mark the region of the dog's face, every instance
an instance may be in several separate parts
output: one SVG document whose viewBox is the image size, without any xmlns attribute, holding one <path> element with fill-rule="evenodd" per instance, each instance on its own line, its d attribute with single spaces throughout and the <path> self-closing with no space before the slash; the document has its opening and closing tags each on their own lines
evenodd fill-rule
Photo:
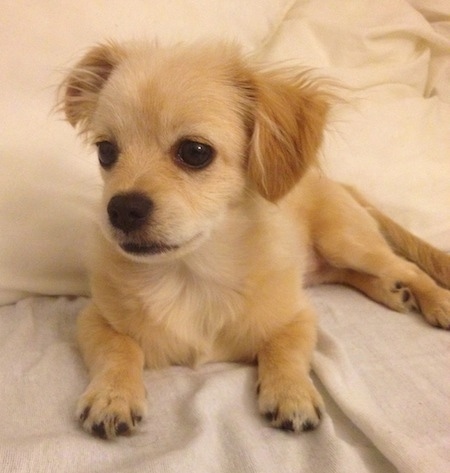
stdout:
<svg viewBox="0 0 450 473">
<path fill-rule="evenodd" d="M 240 199 L 245 187 L 244 161 L 248 140 L 244 119 L 244 98 L 228 79 L 222 63 L 211 64 L 211 59 L 198 54 L 185 57 L 182 50 L 173 55 L 162 49 L 154 49 L 146 54 L 139 50 L 129 51 L 111 71 L 98 96 L 95 109 L 89 119 L 89 139 L 96 144 L 104 182 L 104 210 L 102 218 L 103 230 L 125 251 L 133 255 L 152 255 L 195 246 L 205 239 L 230 206 Z"/>
<path fill-rule="evenodd" d="M 92 49 L 71 73 L 64 84 L 66 116 L 73 125 L 78 124 L 91 142 L 96 145 L 104 182 L 102 226 L 106 236 L 131 257 L 144 258 L 185 252 L 196 247 L 210 235 L 231 208 L 246 198 L 255 189 L 267 199 L 274 201 L 280 198 L 296 183 L 315 156 L 321 137 L 327 106 L 317 92 L 279 79 L 271 74 L 257 73 L 245 65 L 235 48 L 224 45 L 213 47 L 179 47 L 167 49 L 136 44 L 125 47 L 109 44 Z"/>
</svg>

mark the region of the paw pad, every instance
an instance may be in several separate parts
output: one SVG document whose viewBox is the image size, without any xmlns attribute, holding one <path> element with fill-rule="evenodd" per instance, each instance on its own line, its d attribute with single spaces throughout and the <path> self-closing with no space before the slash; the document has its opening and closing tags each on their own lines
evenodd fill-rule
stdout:
<svg viewBox="0 0 450 473">
<path fill-rule="evenodd" d="M 391 293 L 399 296 L 402 305 L 405 309 L 412 310 L 417 310 L 417 305 L 414 297 L 411 291 L 407 285 L 402 282 L 397 281 L 391 289 Z"/>
</svg>

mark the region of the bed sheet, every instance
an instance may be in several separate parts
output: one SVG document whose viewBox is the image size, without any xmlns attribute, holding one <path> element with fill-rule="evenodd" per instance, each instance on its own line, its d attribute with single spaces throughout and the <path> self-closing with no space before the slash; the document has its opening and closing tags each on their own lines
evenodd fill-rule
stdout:
<svg viewBox="0 0 450 473">
<path fill-rule="evenodd" d="M 0 309 L 0 464 L 3 472 L 94 472 L 113 471 L 119 473 L 162 472 L 239 472 L 272 473 L 277 472 L 395 473 L 445 473 L 449 464 L 449 410 L 448 355 L 450 348 L 448 333 L 431 328 L 415 316 L 392 313 L 352 291 L 338 287 L 320 287 L 310 291 L 319 314 L 321 330 L 314 361 L 314 381 L 324 397 L 327 412 L 319 429 L 298 436 L 271 429 L 256 410 L 256 367 L 237 364 L 211 364 L 195 369 L 176 367 L 144 373 L 149 399 L 149 415 L 135 435 L 109 442 L 93 438 L 79 429 L 74 414 L 76 402 L 88 380 L 73 338 L 76 313 L 86 304 L 86 298 L 30 298 Z"/>
<path fill-rule="evenodd" d="M 39 2 L 3 1 L 0 34 L 0 114 L 5 118 L 0 128 L 0 347 L 0 472 L 235 472 L 444 473 L 450 469 L 450 422 L 449 333 L 428 327 L 416 314 L 399 315 L 344 287 L 324 286 L 309 290 L 319 316 L 320 334 L 313 365 L 313 377 L 327 404 L 327 413 L 319 430 L 295 436 L 271 429 L 257 413 L 255 398 L 255 367 L 236 364 L 211 364 L 192 370 L 180 366 L 144 374 L 149 396 L 149 415 L 137 434 L 111 442 L 91 438 L 80 430 L 74 417 L 74 406 L 88 379 L 73 339 L 76 313 L 86 304 L 88 292 L 84 240 L 93 221 L 100 187 L 95 160 L 65 123 L 50 111 L 62 73 L 88 45 L 106 39 L 157 38 L 162 44 L 203 38 L 233 40 L 264 62 L 306 65 L 345 84 L 348 95 L 334 110 L 321 154 L 324 171 L 336 178 L 354 184 L 403 225 L 442 249 L 450 252 L 450 3 L 445 0 L 240 0 L 67 1 L 47 0 Z"/>
</svg>

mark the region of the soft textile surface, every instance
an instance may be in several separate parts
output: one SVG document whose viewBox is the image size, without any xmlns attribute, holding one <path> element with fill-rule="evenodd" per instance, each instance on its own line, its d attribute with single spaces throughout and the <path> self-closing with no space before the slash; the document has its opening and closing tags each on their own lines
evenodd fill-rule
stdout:
<svg viewBox="0 0 450 473">
<path fill-rule="evenodd" d="M 311 291 L 320 315 L 322 329 L 314 364 L 316 384 L 326 399 L 327 413 L 318 431 L 294 435 L 271 429 L 257 413 L 255 392 L 256 372 L 254 367 L 230 364 L 212 364 L 194 371 L 188 368 L 176 368 L 144 373 L 149 396 L 149 415 L 139 432 L 131 437 L 108 442 L 92 438 L 79 429 L 73 414 L 77 398 L 87 382 L 87 375 L 73 341 L 74 316 L 86 300 L 35 298 L 0 308 L 0 467 L 2 472 L 95 472 L 112 471 L 116 473 L 165 472 L 233 472 L 389 473 L 397 471 L 412 473 L 447 473 L 450 460 L 448 356 L 450 348 L 449 334 L 426 326 L 418 317 L 392 313 L 348 290 L 322 287 Z"/>
<path fill-rule="evenodd" d="M 446 251 L 450 250 L 450 8 L 448 0 L 239 0 L 65 1 L 50 0 L 31 2 L 2 2 L 0 36 L 0 166 L 0 303 L 7 304 L 0 311 L 0 471 L 5 472 L 171 472 L 377 472 L 444 473 L 450 469 L 450 428 L 449 333 L 430 328 L 416 315 L 398 315 L 345 288 L 323 287 L 310 290 L 320 318 L 320 338 L 314 362 L 314 376 L 328 406 L 323 425 L 315 432 L 294 436 L 270 429 L 256 412 L 254 367 L 220 364 L 197 369 L 175 368 L 145 374 L 149 397 L 149 417 L 138 434 L 109 443 L 93 439 L 80 431 L 72 415 L 76 401 L 88 379 L 73 340 L 75 314 L 86 303 L 87 285 L 84 242 L 93 219 L 100 186 L 95 158 L 77 141 L 70 127 L 51 111 L 61 72 L 77 59 L 81 50 L 106 38 L 157 38 L 162 43 L 217 38 L 234 40 L 263 60 L 316 67 L 318 73 L 340 80 L 348 88 L 346 100 L 336 108 L 321 155 L 326 173 L 356 185 L 383 209 L 413 231 Z M 71 294 L 77 298 L 35 297 Z"/>
</svg>

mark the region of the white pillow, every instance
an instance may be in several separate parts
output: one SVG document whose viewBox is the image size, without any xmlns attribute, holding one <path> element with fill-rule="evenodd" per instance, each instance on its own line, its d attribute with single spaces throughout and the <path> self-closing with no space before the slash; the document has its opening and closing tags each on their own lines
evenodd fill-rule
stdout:
<svg viewBox="0 0 450 473">
<path fill-rule="evenodd" d="M 158 39 L 161 43 L 196 39 L 203 37 L 236 40 L 248 51 L 260 43 L 283 14 L 289 2 L 285 0 L 215 0 L 200 0 L 104 1 L 76 0 L 71 1 L 47 0 L 43 2 L 7 2 L 1 5 L 2 25 L 0 29 L 0 114 L 2 121 L 0 134 L 0 304 L 9 303 L 30 294 L 86 294 L 88 290 L 84 261 L 85 238 L 91 224 L 92 211 L 99 189 L 96 159 L 76 140 L 74 131 L 51 112 L 55 102 L 56 87 L 63 77 L 63 72 L 88 46 L 112 37 L 119 40 L 142 38 Z"/>
</svg>

